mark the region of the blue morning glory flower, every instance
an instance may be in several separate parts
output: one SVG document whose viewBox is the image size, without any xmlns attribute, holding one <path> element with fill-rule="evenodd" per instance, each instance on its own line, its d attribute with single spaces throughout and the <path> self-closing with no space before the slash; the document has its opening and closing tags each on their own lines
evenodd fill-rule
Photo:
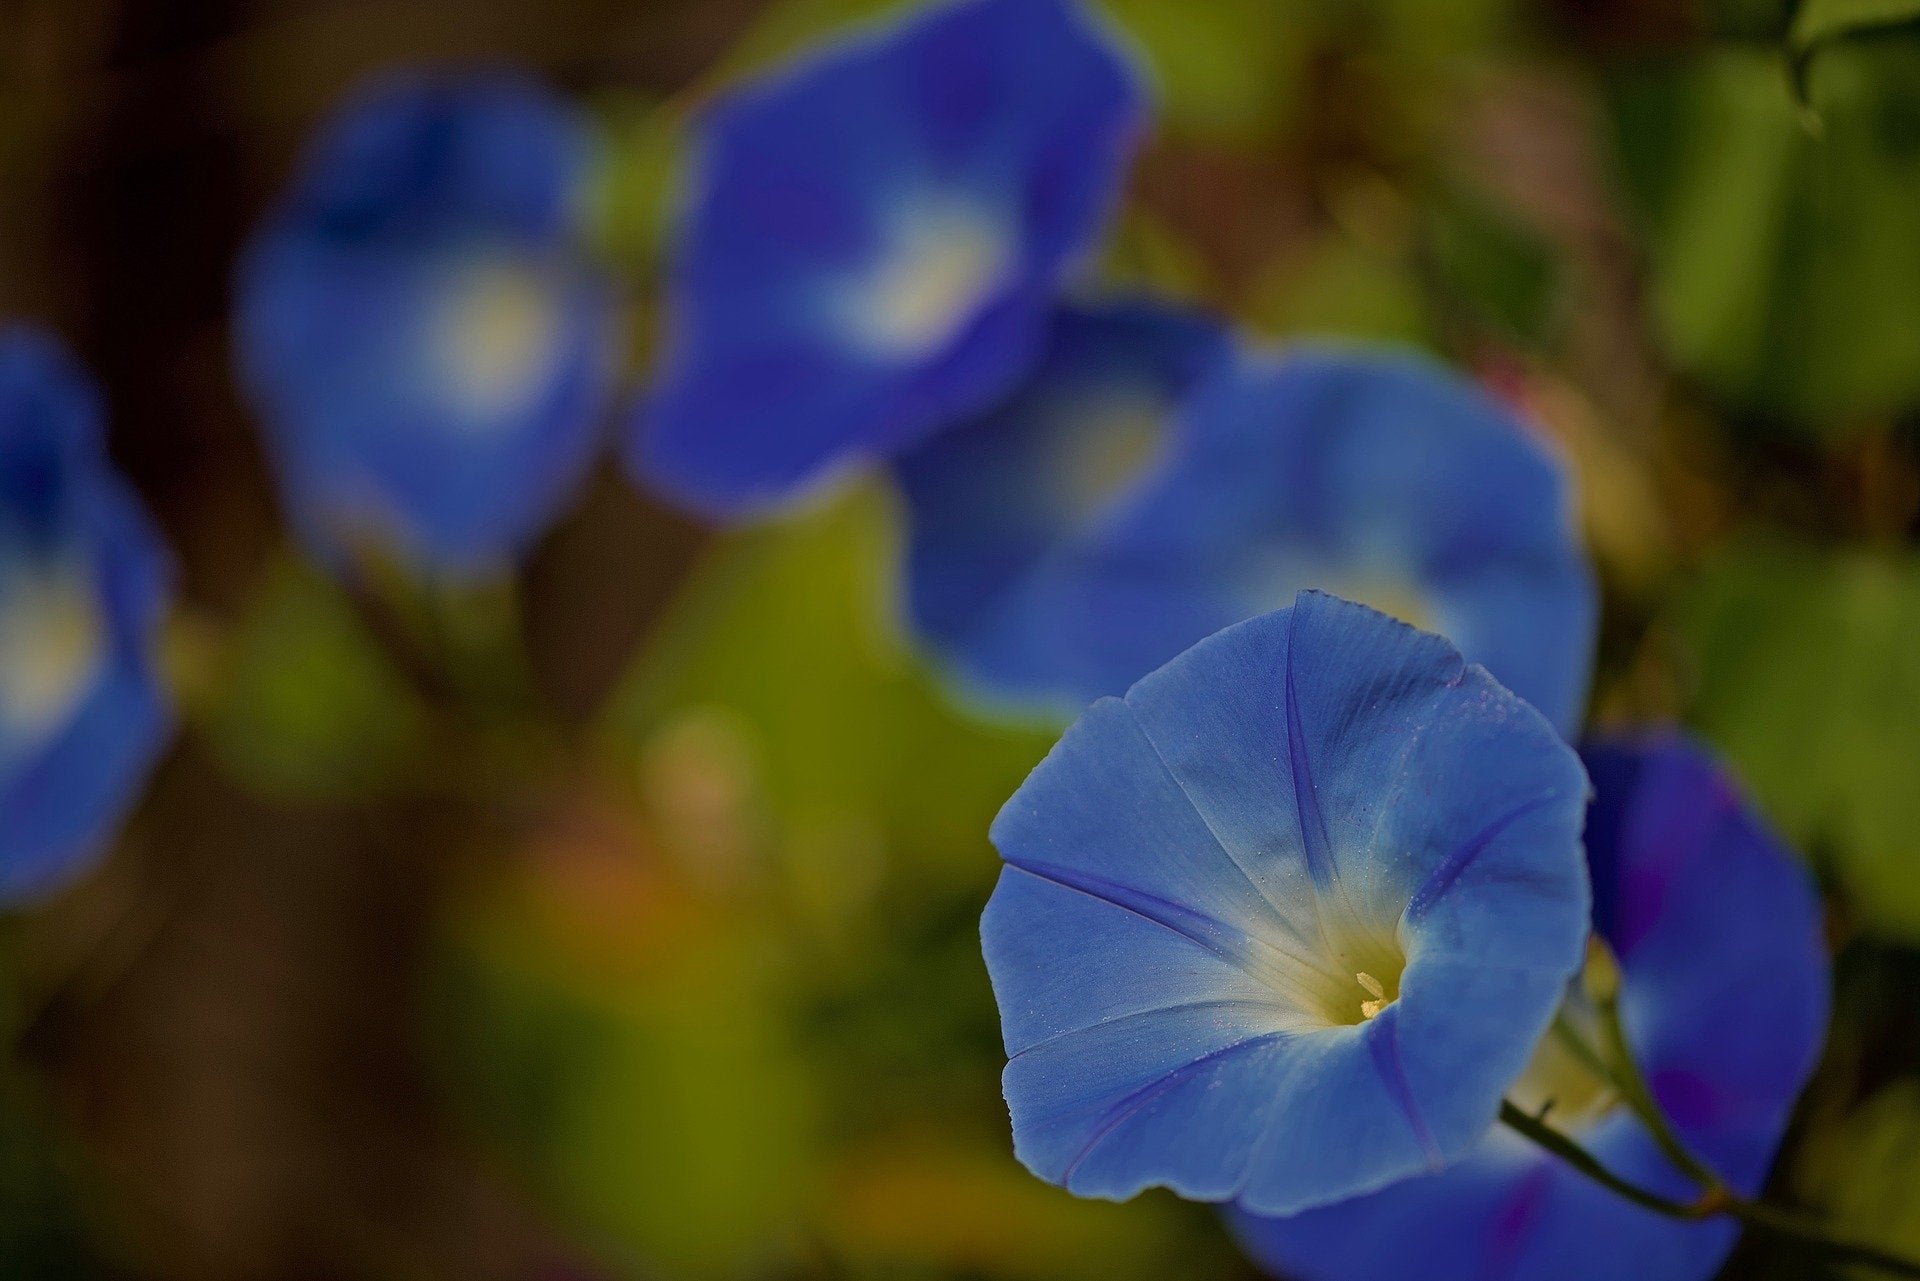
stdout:
<svg viewBox="0 0 1920 1281">
<path fill-rule="evenodd" d="M 695 181 L 671 267 L 667 303 L 669 338 L 658 386 L 635 431 L 636 467 L 665 492 L 699 509 L 731 517 L 779 503 L 850 465 L 891 456 L 1009 392 L 1039 356 L 1056 293 L 1102 232 L 1142 122 L 1142 91 L 1101 25 L 1074 0 L 960 0 L 842 43 L 713 103 L 702 123 Z"/>
<path fill-rule="evenodd" d="M 0 328 L 0 903 L 17 904 L 51 892 L 84 869 L 129 809 L 170 731 L 170 714 L 155 668 L 156 631 L 166 604 L 170 567 L 159 537 L 106 456 L 100 406 L 92 386 L 56 343 L 37 331 Z"/>
<path fill-rule="evenodd" d="M 1458 377 L 1419 357 L 1359 350 L 1304 348 L 1280 356 L 1252 353 L 1195 393 L 1177 449 L 1085 553 L 1057 613 L 1065 622 L 1053 656 L 1068 687 L 1088 698 L 1113 693 L 1214 630 L 1284 603 L 1302 588 L 1318 588 L 1370 604 L 1446 636 L 1569 735 L 1583 714 L 1597 625 L 1596 588 L 1575 527 L 1567 478 L 1555 459 L 1502 407 Z"/>
<path fill-rule="evenodd" d="M 1292 607 L 1224 630 L 1083 715 L 1001 811 L 991 834 L 1007 864 L 982 921 L 983 942 L 1010 1058 L 1004 1079 L 1018 1157 L 1036 1174 L 1082 1195 L 1123 1198 L 1152 1185 L 1279 1214 L 1332 1203 L 1447 1164 L 1479 1144 L 1583 957 L 1589 899 L 1578 835 L 1588 786 L 1577 757 L 1546 721 L 1440 638 L 1323 593 L 1302 593 Z"/>
<path fill-rule="evenodd" d="M 1231 345 L 1224 329 L 1206 317 L 1164 305 L 1141 301 L 1061 310 L 1053 319 L 1042 361 L 1014 394 L 978 418 L 951 428 L 898 460 L 894 469 L 907 503 L 911 537 L 907 581 L 912 622 L 969 687 L 995 700 L 1059 700 L 1069 659 L 1052 651 L 1063 630 L 1051 614 L 1069 595 L 1053 579 L 1078 539 L 1090 537 L 1176 443 L 1181 407 L 1195 385 L 1228 358 Z"/>
<path fill-rule="evenodd" d="M 1742 801 L 1723 769 L 1676 736 L 1591 745 L 1585 758 L 1597 792 L 1585 832 L 1593 882 L 1595 927 L 1619 958 L 1623 1023 L 1651 1087 L 1688 1147 L 1744 1195 L 1759 1191 L 1797 1095 L 1815 1064 L 1826 1028 L 1829 976 L 1818 901 L 1806 873 Z M 1733 1222 L 1677 1223 L 1623 1201 L 1509 1132 L 1490 1133 L 1474 1155 L 1443 1173 L 1286 1220 L 1235 1215 L 1239 1236 L 1258 1260 L 1297 1281 L 1475 1281 L 1487 1277 L 1565 1281 L 1698 1281 L 1717 1271 L 1738 1235 Z M 1633 1183 L 1688 1200 L 1698 1191 L 1670 1165 L 1602 1078 L 1548 1035 L 1511 1095 L 1531 1111 L 1553 1100 L 1548 1119 Z M 1578 1027 L 1579 999 L 1570 995 L 1568 1013 Z"/>
<path fill-rule="evenodd" d="M 616 331 L 613 289 L 587 249 L 587 198 L 594 152 L 585 122 L 545 91 L 508 74 L 387 79 L 358 96 L 325 128 L 240 264 L 237 334 L 242 375 L 264 418 L 287 502 L 310 541 L 329 557 L 364 541 L 377 543 L 416 563 L 455 574 L 491 571 L 523 549 L 571 494 L 591 458 L 611 388 Z"/>
</svg>

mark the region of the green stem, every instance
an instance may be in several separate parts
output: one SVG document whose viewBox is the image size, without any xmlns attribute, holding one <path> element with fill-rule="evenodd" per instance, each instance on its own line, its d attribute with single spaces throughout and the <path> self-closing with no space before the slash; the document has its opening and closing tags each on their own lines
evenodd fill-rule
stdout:
<svg viewBox="0 0 1920 1281">
<path fill-rule="evenodd" d="M 1734 1217 L 1750 1228 L 1789 1243 L 1828 1262 L 1869 1267 L 1897 1276 L 1920 1278 L 1920 1263 L 1867 1245 L 1838 1239 L 1814 1223 L 1798 1215 L 1743 1198 L 1709 1172 L 1700 1196 L 1692 1202 L 1676 1201 L 1640 1187 L 1616 1175 L 1576 1141 L 1509 1102 L 1503 1101 L 1499 1118 L 1507 1126 L 1570 1165 L 1579 1173 L 1632 1203 L 1675 1220 L 1696 1222 L 1724 1215 Z"/>
<path fill-rule="evenodd" d="M 1616 1175 L 1574 1140 L 1504 1099 L 1501 1106 L 1500 1120 L 1510 1128 L 1569 1164 L 1584 1176 L 1636 1204 L 1667 1217 L 1686 1220 L 1705 1217 L 1696 1205 L 1675 1201 L 1639 1187 Z"/>
<path fill-rule="evenodd" d="M 1722 1188 L 1723 1184 L 1717 1173 L 1692 1153 L 1680 1138 L 1651 1092 L 1627 1039 L 1619 1008 L 1618 985 L 1617 981 L 1601 985 L 1601 990 L 1593 994 L 1593 1001 L 1606 1042 L 1602 1052 L 1613 1069 L 1613 1078 L 1625 1101 L 1672 1164 L 1705 1189 Z M 1610 955 L 1605 963 L 1613 964 Z"/>
</svg>

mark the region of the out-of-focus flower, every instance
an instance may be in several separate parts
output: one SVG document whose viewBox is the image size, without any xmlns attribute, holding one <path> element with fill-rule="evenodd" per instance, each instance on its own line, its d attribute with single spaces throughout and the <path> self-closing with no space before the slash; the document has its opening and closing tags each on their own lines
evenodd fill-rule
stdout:
<svg viewBox="0 0 1920 1281">
<path fill-rule="evenodd" d="M 1196 392 L 1178 449 L 1087 549 L 1077 572 L 1063 576 L 1059 662 L 1084 698 L 1114 693 L 1206 635 L 1315 587 L 1370 604 L 1446 636 L 1569 735 L 1578 727 L 1590 678 L 1598 608 L 1594 579 L 1578 536 L 1569 486 L 1558 461 L 1511 414 L 1461 379 L 1421 359 L 1394 353 L 1306 348 L 1281 356 L 1250 354 Z"/>
<path fill-rule="evenodd" d="M 1329 1204 L 1441 1166 L 1479 1144 L 1581 963 L 1589 895 L 1577 839 L 1588 786 L 1577 757 L 1546 721 L 1439 638 L 1332 596 L 1303 592 L 1292 607 L 1224 630 L 1083 716 L 1008 803 L 992 831 L 1007 864 L 981 926 L 1010 1060 L 1004 1078 L 1018 1157 L 1037 1174 L 1085 1196 L 1125 1197 L 1151 1185 L 1278 1214 Z"/>
<path fill-rule="evenodd" d="M 155 670 L 156 633 L 168 594 L 169 563 L 159 537 L 106 456 L 100 405 L 92 385 L 53 340 L 33 330 L 0 328 L 0 903 L 20 903 L 53 891 L 82 870 L 123 819 L 167 737 L 172 719 Z"/>
<path fill-rule="evenodd" d="M 1088 309 L 1065 309 L 1054 319 L 1043 361 L 1015 394 L 982 416 L 945 432 L 900 459 L 895 470 L 907 500 L 911 536 L 908 583 L 912 622 L 969 688 L 997 701 L 1057 701 L 1076 688 L 1067 656 L 1056 651 L 1062 628 L 1052 614 L 1066 596 L 1051 578 L 1078 540 L 1095 534 L 1166 454 L 1177 448 L 1182 405 L 1196 383 L 1227 358 L 1231 346 L 1223 328 L 1196 314 L 1142 301 Z"/>
<path fill-rule="evenodd" d="M 612 384 L 617 326 L 614 290 L 586 245 L 593 142 L 583 119 L 538 87 L 506 74 L 389 78 L 360 94 L 325 128 L 240 264 L 237 334 L 242 375 L 265 420 L 286 498 L 294 518 L 324 555 L 367 540 L 438 571 L 466 574 L 496 570 L 541 531 L 574 489 L 593 453 Z"/>
<path fill-rule="evenodd" d="M 1793 1104 L 1818 1056 L 1826 1025 L 1830 966 L 1821 942 L 1819 903 L 1804 871 L 1744 805 L 1723 770 L 1677 737 L 1591 745 L 1585 758 L 1597 791 L 1585 833 L 1594 889 L 1594 925 L 1619 958 L 1621 1011 L 1626 1035 L 1652 1089 L 1688 1148 L 1744 1195 L 1759 1191 Z M 1734 1222 L 1678 1223 L 1624 1201 L 1516 1135 L 1492 1132 L 1473 1156 L 1443 1173 L 1402 1183 L 1377 1194 L 1287 1219 L 1234 1218 L 1249 1252 L 1279 1273 L 1303 1281 L 1473 1281 L 1490 1276 L 1568 1281 L 1698 1281 L 1715 1273 L 1738 1235 Z M 1589 1036 L 1577 992 L 1510 1095 L 1531 1112 L 1552 1101 L 1548 1119 L 1632 1183 L 1689 1201 L 1697 1194 L 1613 1090 L 1562 1038 Z"/>
<path fill-rule="evenodd" d="M 1006 394 L 1039 358 L 1057 291 L 1102 230 L 1142 123 L 1142 97 L 1131 68 L 1077 0 L 960 0 L 882 31 L 849 40 L 713 104 L 702 124 L 696 179 L 672 265 L 667 304 L 670 332 L 659 385 L 637 420 L 634 445 L 637 468 L 665 492 L 692 506 L 730 517 L 782 502 L 846 466 L 891 456 Z"/>
</svg>

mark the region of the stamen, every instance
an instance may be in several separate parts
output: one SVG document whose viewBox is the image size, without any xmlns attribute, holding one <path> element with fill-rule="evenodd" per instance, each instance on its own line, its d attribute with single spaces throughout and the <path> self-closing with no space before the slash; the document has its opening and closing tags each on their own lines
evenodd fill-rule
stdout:
<svg viewBox="0 0 1920 1281">
<path fill-rule="evenodd" d="M 1366 972 L 1362 971 L 1355 974 L 1357 983 L 1375 999 L 1364 1000 L 1359 1004 L 1363 1020 L 1371 1020 L 1383 1011 L 1390 1002 L 1386 999 L 1385 988 L 1378 979 Z"/>
</svg>

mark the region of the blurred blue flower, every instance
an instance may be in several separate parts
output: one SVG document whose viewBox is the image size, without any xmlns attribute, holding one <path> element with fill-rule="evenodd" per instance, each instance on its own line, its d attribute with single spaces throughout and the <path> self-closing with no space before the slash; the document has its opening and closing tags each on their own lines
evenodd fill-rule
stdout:
<svg viewBox="0 0 1920 1281">
<path fill-rule="evenodd" d="M 698 171 L 671 271 L 667 308 L 670 332 L 659 384 L 635 427 L 635 466 L 665 492 L 697 508 L 732 517 L 778 503 L 845 467 L 890 456 L 1005 395 L 1038 359 L 1057 291 L 1101 233 L 1143 120 L 1136 74 L 1077 0 L 959 0 L 881 31 L 845 41 L 714 104 L 703 122 Z"/>
<path fill-rule="evenodd" d="M 1223 630 L 1081 718 L 1002 810 L 991 833 L 1006 862 L 981 932 L 1010 1058 L 1004 1080 L 1018 1157 L 1038 1175 L 1082 1195 L 1123 1198 L 1151 1185 L 1278 1214 L 1335 1202 L 1441 1166 L 1478 1145 L 1581 961 L 1589 899 L 1578 839 L 1587 783 L 1576 755 L 1543 719 L 1441 639 L 1332 596 L 1303 592 L 1291 608 Z"/>
<path fill-rule="evenodd" d="M 170 564 L 159 537 L 106 456 L 101 409 L 93 387 L 55 341 L 35 330 L 0 328 L 0 903 L 20 903 L 52 892 L 85 868 L 134 801 L 171 728 L 170 712 L 156 673 L 156 633 L 168 594 Z"/>
<path fill-rule="evenodd" d="M 239 276 L 238 341 L 242 376 L 265 419 L 287 503 L 309 539 L 328 557 L 364 540 L 382 544 L 414 562 L 458 575 L 496 570 L 540 532 L 572 492 L 593 455 L 612 384 L 617 330 L 614 290 L 586 245 L 592 138 L 584 121 L 540 88 L 507 74 L 390 78 L 360 94 L 325 128 L 244 257 Z"/>
<path fill-rule="evenodd" d="M 1651 1087 L 1689 1148 L 1745 1195 L 1757 1193 L 1824 1038 L 1830 982 L 1818 901 L 1806 874 L 1741 800 L 1724 772 L 1689 743 L 1669 737 L 1591 745 L 1585 756 L 1597 792 L 1585 834 L 1593 881 L 1595 927 L 1619 958 L 1623 1023 Z M 1443 1173 L 1290 1219 L 1234 1218 L 1249 1252 L 1279 1273 L 1303 1281 L 1476 1281 L 1488 1277 L 1566 1281 L 1697 1281 L 1716 1272 L 1738 1235 L 1733 1222 L 1681 1223 L 1645 1211 L 1598 1187 L 1538 1148 L 1501 1129 L 1489 1135 L 1474 1156 Z M 1511 1095 L 1531 1111 L 1553 1099 L 1550 1120 L 1632 1182 L 1690 1201 L 1697 1190 L 1670 1165 L 1602 1078 L 1549 1035 Z M 1579 997 L 1570 994 L 1568 1015 L 1578 1023 Z"/>
<path fill-rule="evenodd" d="M 1436 364 L 1398 353 L 1305 348 L 1284 356 L 1246 355 L 1224 376 L 1208 379 L 1190 404 L 1181 444 L 1096 540 L 1087 540 L 1076 571 L 1061 576 L 1061 634 L 1044 662 L 1060 663 L 1060 677 L 1086 699 L 1117 691 L 1204 636 L 1315 587 L 1364 602 L 1447 637 L 1570 736 L 1583 715 L 1597 627 L 1597 590 L 1576 528 L 1567 478 L 1552 453 L 1496 402 Z"/>
<path fill-rule="evenodd" d="M 1042 362 L 1013 395 L 976 419 L 956 426 L 897 460 L 896 474 L 906 499 L 911 536 L 908 572 L 909 605 L 915 630 L 935 647 L 968 687 L 995 701 L 1059 701 L 1071 687 L 1066 656 L 1055 652 L 1062 626 L 1051 614 L 1066 597 L 1052 578 L 1077 540 L 1092 535 L 1176 444 L 1181 406 L 1197 382 L 1229 356 L 1230 342 L 1222 327 L 1196 314 L 1144 301 L 1063 310 L 1054 317 Z"/>
</svg>

